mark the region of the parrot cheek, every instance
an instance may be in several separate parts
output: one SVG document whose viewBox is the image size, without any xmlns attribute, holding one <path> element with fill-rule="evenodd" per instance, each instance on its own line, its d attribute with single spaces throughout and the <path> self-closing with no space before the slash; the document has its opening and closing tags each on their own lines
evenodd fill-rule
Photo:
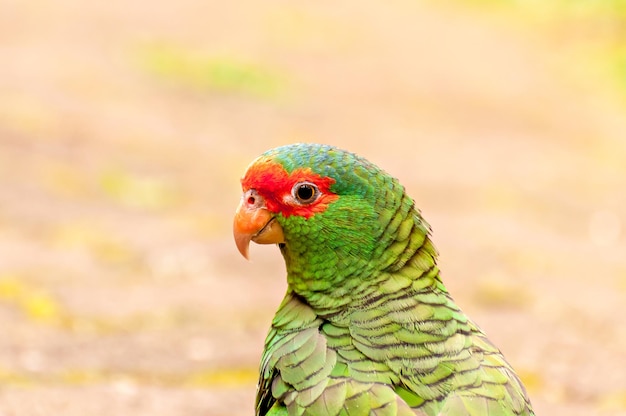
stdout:
<svg viewBox="0 0 626 416">
<path fill-rule="evenodd" d="M 271 244 L 284 242 L 284 237 L 282 228 L 274 218 L 273 214 L 264 207 L 257 207 L 251 208 L 242 202 L 239 206 L 235 214 L 233 228 L 233 232 L 236 245 L 240 253 L 248 260 L 249 241 L 253 241 L 259 244 Z"/>
</svg>

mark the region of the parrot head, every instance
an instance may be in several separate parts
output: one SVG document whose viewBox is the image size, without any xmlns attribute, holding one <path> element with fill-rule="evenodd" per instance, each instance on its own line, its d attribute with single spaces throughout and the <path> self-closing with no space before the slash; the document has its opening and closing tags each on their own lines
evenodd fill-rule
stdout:
<svg viewBox="0 0 626 416">
<path fill-rule="evenodd" d="M 419 217 L 413 209 L 413 203 L 397 180 L 362 157 L 330 146 L 317 144 L 293 144 L 269 150 L 250 164 L 241 180 L 243 195 L 234 218 L 234 238 L 240 253 L 247 258 L 250 241 L 261 244 L 278 244 L 286 263 L 289 286 L 303 296 L 331 291 L 347 293 L 354 288 L 354 284 L 347 284 L 348 277 L 368 276 L 389 266 L 393 261 L 387 249 L 398 239 L 396 234 L 416 228 L 411 225 Z M 424 227 L 422 234 L 428 233 Z"/>
</svg>

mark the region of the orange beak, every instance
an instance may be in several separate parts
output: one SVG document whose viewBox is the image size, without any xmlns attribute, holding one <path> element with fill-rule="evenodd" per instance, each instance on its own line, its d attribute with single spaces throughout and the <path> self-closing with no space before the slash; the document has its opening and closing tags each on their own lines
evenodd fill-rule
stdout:
<svg viewBox="0 0 626 416">
<path fill-rule="evenodd" d="M 284 242 L 284 236 L 282 228 L 275 219 L 273 214 L 266 208 L 262 197 L 253 190 L 248 190 L 243 196 L 235 214 L 233 228 L 233 232 L 236 245 L 240 253 L 248 260 L 249 241 L 253 241 L 259 244 L 275 244 Z"/>
</svg>

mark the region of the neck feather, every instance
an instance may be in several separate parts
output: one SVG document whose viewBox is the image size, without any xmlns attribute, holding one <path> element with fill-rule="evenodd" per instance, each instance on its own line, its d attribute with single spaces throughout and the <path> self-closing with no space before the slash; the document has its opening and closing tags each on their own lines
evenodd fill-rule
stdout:
<svg viewBox="0 0 626 416">
<path fill-rule="evenodd" d="M 355 249 L 356 241 L 349 244 L 335 244 L 331 237 L 327 240 L 320 238 L 315 250 L 311 250 L 311 241 L 307 239 L 306 244 L 296 242 L 283 246 L 281 250 L 286 262 L 288 275 L 288 283 L 291 289 L 308 303 L 321 315 L 331 315 L 349 308 L 367 304 L 379 296 L 396 291 L 409 290 L 412 285 L 428 285 L 428 282 L 414 283 L 420 279 L 427 279 L 433 284 L 440 283 L 436 263 L 437 253 L 429 237 L 429 227 L 415 208 L 411 199 L 403 193 L 403 197 L 391 210 L 386 207 L 377 217 L 379 233 L 373 236 L 373 241 L 362 241 L 360 245 L 371 246 L 369 250 Z"/>
</svg>

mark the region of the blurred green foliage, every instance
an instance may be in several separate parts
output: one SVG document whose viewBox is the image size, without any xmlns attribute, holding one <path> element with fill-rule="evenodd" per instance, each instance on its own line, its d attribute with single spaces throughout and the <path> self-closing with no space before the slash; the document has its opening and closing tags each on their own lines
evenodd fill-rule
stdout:
<svg viewBox="0 0 626 416">
<path fill-rule="evenodd" d="M 191 374 L 186 377 L 185 383 L 194 387 L 221 386 L 238 386 L 246 384 L 251 384 L 257 381 L 258 377 L 258 371 L 256 367 L 252 368 L 239 368 L 215 369 L 200 371 Z"/>
<path fill-rule="evenodd" d="M 140 48 L 138 54 L 141 69 L 161 79 L 195 91 L 211 91 L 223 93 L 234 93 L 263 98 L 277 98 L 284 90 L 285 86 L 284 77 L 275 71 L 258 64 L 227 56 L 210 56 L 180 47 L 158 44 L 149 44 Z"/>
<path fill-rule="evenodd" d="M 530 26 L 547 42 L 554 42 L 563 47 L 563 53 L 572 55 L 569 61 L 572 65 L 583 65 L 585 70 L 604 78 L 617 88 L 622 99 L 626 102 L 626 0 L 472 0 L 468 1 L 450 0 L 458 7 L 476 9 L 485 14 L 505 15 L 507 23 L 517 21 L 523 26 Z"/>
<path fill-rule="evenodd" d="M 141 371 L 131 372 L 122 372 L 111 370 L 97 370 L 85 368 L 74 368 L 43 374 L 35 372 L 22 372 L 0 368 L 0 383 L 13 386 L 60 385 L 86 386 L 105 382 L 110 384 L 114 387 L 122 383 L 130 386 L 147 383 L 159 386 L 185 386 L 189 388 L 228 387 L 234 388 L 247 385 L 254 385 L 258 376 L 257 368 L 241 368 L 203 369 L 190 373 L 184 372 L 154 372 L 146 373 Z"/>
<path fill-rule="evenodd" d="M 170 207 L 181 201 L 181 195 L 169 182 L 150 176 L 140 176 L 124 170 L 118 169 L 113 169 L 102 172 L 99 176 L 99 185 L 106 195 L 119 203 L 130 207 L 148 209 L 158 209 Z"/>
<path fill-rule="evenodd" d="M 113 233 L 104 226 L 88 221 L 77 221 L 60 222 L 51 228 L 48 237 L 50 244 L 54 247 L 65 250 L 83 250 L 87 253 L 94 259 L 108 265 L 109 267 L 116 266 L 131 267 L 138 262 L 139 254 L 134 251 L 131 246 L 121 239 L 116 237 Z"/>
<path fill-rule="evenodd" d="M 56 302 L 52 295 L 48 293 L 41 288 L 30 285 L 26 283 L 18 276 L 6 274 L 0 276 L 0 303 L 11 305 L 22 313 L 28 318 L 34 321 L 54 325 L 59 325 L 63 319 L 64 313 L 60 304 Z"/>
<path fill-rule="evenodd" d="M 548 1 L 542 0 L 472 0 L 468 1 L 457 1 L 457 3 L 462 3 L 467 5 L 478 6 L 495 10 L 507 10 L 526 15 L 542 16 L 554 22 L 576 16 L 588 18 L 600 17 L 608 19 L 615 22 L 623 22 L 626 17 L 626 0 L 552 0 Z"/>
</svg>

